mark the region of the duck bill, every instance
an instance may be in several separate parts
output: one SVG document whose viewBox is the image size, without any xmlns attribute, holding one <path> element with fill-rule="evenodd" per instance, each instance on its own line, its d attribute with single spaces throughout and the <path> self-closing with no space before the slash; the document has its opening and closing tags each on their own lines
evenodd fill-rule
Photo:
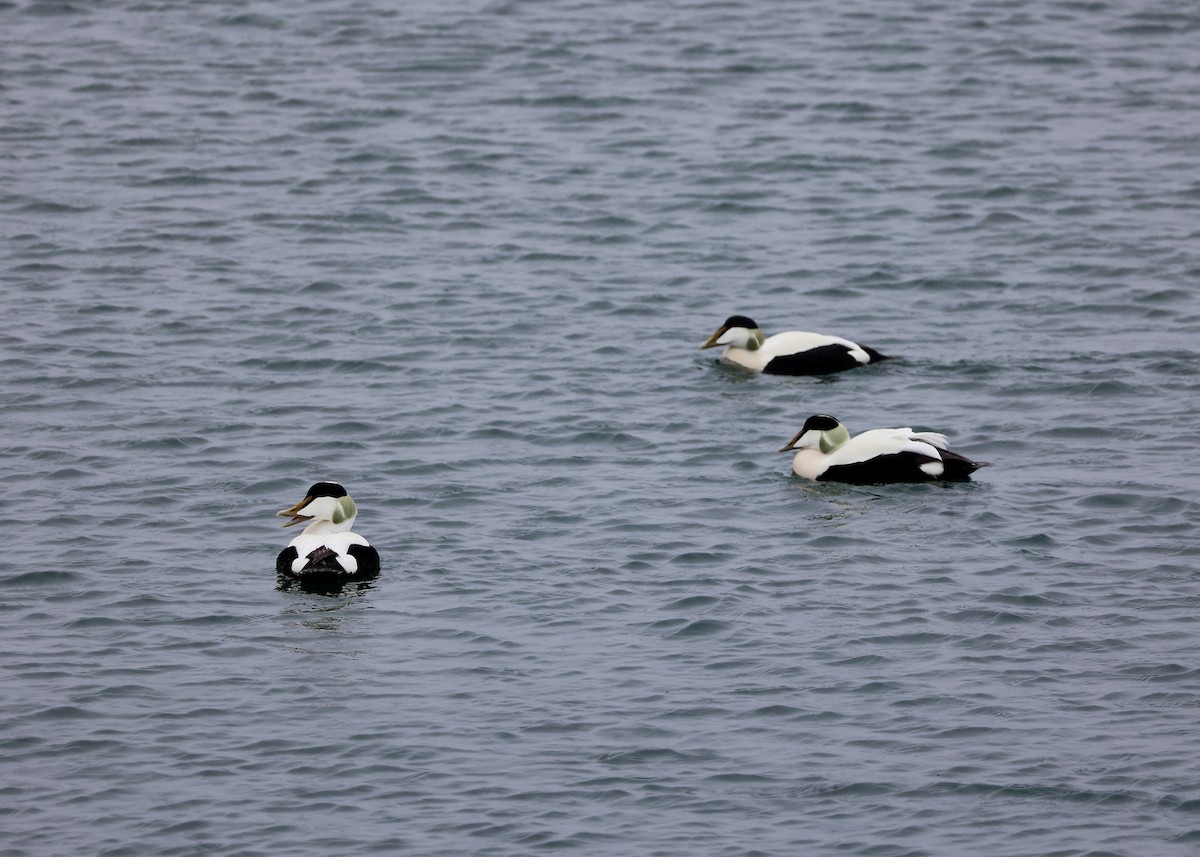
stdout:
<svg viewBox="0 0 1200 857">
<path fill-rule="evenodd" d="M 299 514 L 299 510 L 305 507 L 311 502 L 312 498 L 307 495 L 302 501 L 287 509 L 277 512 L 276 515 L 280 517 L 289 517 L 292 519 L 282 525 L 285 528 L 304 521 L 311 520 L 311 516 L 307 516 Z"/>
<path fill-rule="evenodd" d="M 801 430 L 785 445 L 776 451 L 783 452 L 791 451 L 795 449 L 795 444 L 798 442 L 805 432 L 804 430 Z"/>
<path fill-rule="evenodd" d="M 700 347 L 701 350 L 717 346 L 721 343 L 717 341 L 727 332 L 728 328 L 723 326 L 711 335 Z"/>
</svg>

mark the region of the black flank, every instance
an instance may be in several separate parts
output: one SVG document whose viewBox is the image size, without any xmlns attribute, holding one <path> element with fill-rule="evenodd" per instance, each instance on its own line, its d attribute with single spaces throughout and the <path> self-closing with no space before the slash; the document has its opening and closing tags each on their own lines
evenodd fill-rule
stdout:
<svg viewBox="0 0 1200 857">
<path fill-rule="evenodd" d="M 920 482 L 937 481 L 931 476 L 919 469 L 921 465 L 938 459 L 911 452 L 903 452 L 890 455 L 881 456 L 862 462 L 830 467 L 818 477 L 818 481 L 834 481 L 860 485 L 905 482 Z"/>
<path fill-rule="evenodd" d="M 847 347 L 835 343 L 788 355 L 782 355 L 771 360 L 763 370 L 764 374 L 793 375 L 791 376 L 829 374 L 855 368 L 864 365 L 854 358 Z"/>
<path fill-rule="evenodd" d="M 315 585 L 335 585 L 341 582 L 371 580 L 379 575 L 380 563 L 377 550 L 373 546 L 351 545 L 348 551 L 358 562 L 358 570 L 353 573 L 347 572 L 338 560 L 338 554 L 326 547 L 318 548 L 308 555 L 308 562 L 300 572 L 294 574 L 291 570 L 291 563 L 299 555 L 294 547 L 289 547 L 280 553 L 276 565 L 277 573 L 287 578 Z"/>
<path fill-rule="evenodd" d="M 369 575 L 378 574 L 380 567 L 380 560 L 378 552 L 373 546 L 353 544 L 349 548 L 347 553 L 355 557 L 358 563 L 358 575 Z"/>
<path fill-rule="evenodd" d="M 278 555 L 276 563 L 276 569 L 277 573 L 286 574 L 291 574 L 291 564 L 298 556 L 298 552 L 295 547 L 289 546 Z"/>
</svg>

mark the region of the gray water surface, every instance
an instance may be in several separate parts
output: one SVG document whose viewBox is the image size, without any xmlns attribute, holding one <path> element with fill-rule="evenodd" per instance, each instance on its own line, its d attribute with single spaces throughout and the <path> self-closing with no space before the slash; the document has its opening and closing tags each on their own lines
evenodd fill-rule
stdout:
<svg viewBox="0 0 1200 857">
<path fill-rule="evenodd" d="M 6 548 L 0 559 L 0 846 L 3 857 L 98 855 L 822 855 L 883 857 L 1193 855 L 1200 840 L 1198 437 L 1200 340 L 1200 8 L 1189 2 L 565 2 L 38 2 L 0 2 L 0 382 Z M 990 463 L 970 485 L 854 487 L 801 482 L 776 450 L 815 412 L 835 414 L 854 432 L 889 425 L 947 432 L 955 450 Z M 320 478 L 345 483 L 385 567 L 378 581 L 330 593 L 278 586 L 272 562 L 291 534 L 274 515 Z M 731 313 L 751 314 L 768 332 L 807 328 L 846 336 L 905 359 L 827 378 L 749 377 L 696 347 Z"/>
</svg>

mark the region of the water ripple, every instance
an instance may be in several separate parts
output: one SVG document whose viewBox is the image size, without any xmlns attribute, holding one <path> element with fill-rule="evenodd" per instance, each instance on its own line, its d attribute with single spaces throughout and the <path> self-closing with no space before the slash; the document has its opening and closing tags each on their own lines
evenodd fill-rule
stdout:
<svg viewBox="0 0 1200 857">
<path fill-rule="evenodd" d="M 1187 741 L 1200 688 L 1195 661 L 1197 325 L 1195 137 L 1180 122 L 1196 109 L 1195 10 L 1067 3 L 885 9 L 858 1 L 822 9 L 780 2 L 693 4 L 344 4 L 86 5 L 38 0 L 2 6 L 6 236 L 0 269 L 10 304 L 0 339 L 10 530 L 1 580 L 5 844 L 13 853 L 494 854 L 563 848 L 595 854 L 960 854 L 984 841 L 994 854 L 1192 853 L 1198 772 Z M 971 485 L 865 487 L 801 483 L 775 451 L 810 414 L 828 412 L 856 431 L 891 424 L 948 432 L 955 448 L 993 463 Z M 319 478 L 344 481 L 385 564 L 377 581 L 319 587 L 274 578 L 270 563 L 289 536 L 273 513 Z M 730 313 L 749 313 L 767 328 L 839 332 L 904 359 L 832 378 L 763 378 L 721 364 L 698 344 Z"/>
</svg>

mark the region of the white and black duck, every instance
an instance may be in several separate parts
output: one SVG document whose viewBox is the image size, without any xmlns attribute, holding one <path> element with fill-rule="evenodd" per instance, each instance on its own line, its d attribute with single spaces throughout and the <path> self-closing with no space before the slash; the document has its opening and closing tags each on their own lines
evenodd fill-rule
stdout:
<svg viewBox="0 0 1200 857">
<path fill-rule="evenodd" d="M 290 518 L 284 528 L 307 520 L 309 525 L 277 556 L 276 569 L 279 574 L 300 579 L 365 579 L 379 574 L 380 562 L 377 550 L 362 536 L 352 531 L 357 513 L 356 504 L 342 485 L 327 481 L 316 483 L 309 488 L 304 499 L 287 509 L 277 512 L 278 516 Z"/>
<path fill-rule="evenodd" d="M 816 481 L 834 481 L 855 484 L 944 481 L 969 481 L 971 474 L 987 463 L 976 462 L 949 450 L 946 436 L 936 432 L 914 432 L 911 428 L 875 429 L 851 437 L 847 429 L 836 419 L 827 415 L 815 415 L 808 418 L 803 427 L 780 451 L 797 450 L 792 462 L 794 474 Z"/>
<path fill-rule="evenodd" d="M 874 349 L 837 336 L 803 331 L 787 331 L 766 338 L 756 323 L 746 316 L 733 315 L 699 347 L 703 349 L 726 345 L 721 358 L 755 372 L 783 375 L 819 375 L 839 372 L 890 359 Z"/>
</svg>

